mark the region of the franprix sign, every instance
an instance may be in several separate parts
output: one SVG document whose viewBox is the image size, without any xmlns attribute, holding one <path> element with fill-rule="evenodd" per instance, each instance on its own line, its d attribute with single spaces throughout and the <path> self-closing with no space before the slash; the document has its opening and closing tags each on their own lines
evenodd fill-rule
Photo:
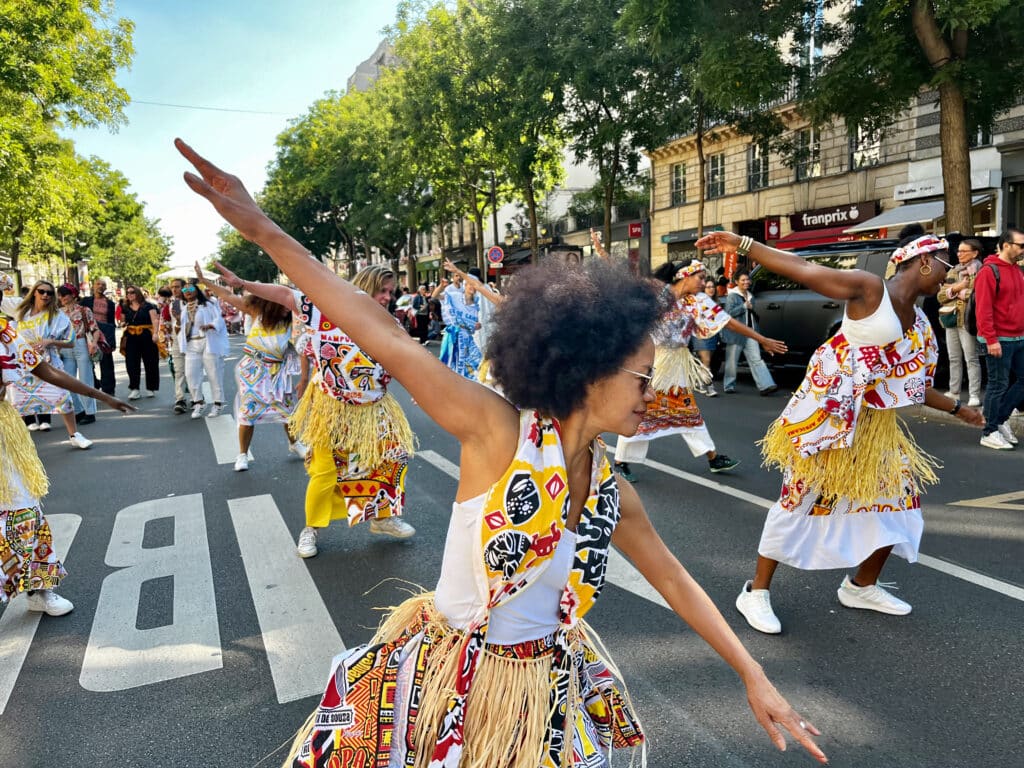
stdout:
<svg viewBox="0 0 1024 768">
<path fill-rule="evenodd" d="M 879 205 L 877 201 L 854 203 L 826 208 L 822 208 L 798 212 L 789 216 L 791 231 L 803 231 L 856 224 L 878 215 Z"/>
</svg>

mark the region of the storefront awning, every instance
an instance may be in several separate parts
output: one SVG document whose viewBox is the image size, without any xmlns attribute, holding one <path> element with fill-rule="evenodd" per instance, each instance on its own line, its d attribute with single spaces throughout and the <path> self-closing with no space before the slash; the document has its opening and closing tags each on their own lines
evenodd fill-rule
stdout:
<svg viewBox="0 0 1024 768">
<path fill-rule="evenodd" d="M 844 226 L 817 229 L 794 232 L 776 241 L 774 246 L 781 249 L 789 249 L 829 243 L 851 241 L 857 238 L 853 235 L 845 233 L 849 230 Z"/>
<path fill-rule="evenodd" d="M 884 229 L 896 229 L 912 223 L 928 224 L 944 216 L 944 200 L 934 201 L 901 206 L 887 210 L 877 216 L 850 228 L 846 228 L 844 232 L 850 234 Z M 990 195 L 977 195 L 972 198 L 972 207 L 987 201 Z"/>
</svg>

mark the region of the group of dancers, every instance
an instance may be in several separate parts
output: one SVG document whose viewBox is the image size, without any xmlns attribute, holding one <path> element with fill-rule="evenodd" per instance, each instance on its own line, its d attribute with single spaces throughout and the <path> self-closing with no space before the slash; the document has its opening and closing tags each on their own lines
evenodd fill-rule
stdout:
<svg viewBox="0 0 1024 768">
<path fill-rule="evenodd" d="M 337 656 L 319 705 L 299 730 L 285 764 L 294 768 L 347 765 L 345 755 L 373 755 L 377 763 L 432 768 L 603 765 L 611 748 L 640 747 L 645 739 L 623 684 L 584 619 L 604 585 L 609 547 L 614 544 L 691 627 L 740 675 L 754 716 L 781 750 L 787 732 L 818 761 L 827 761 L 815 738 L 820 732 L 780 695 L 702 589 L 658 537 L 632 484 L 619 482 L 600 435 L 616 433 L 618 460 L 640 462 L 649 439 L 678 433 L 713 465 L 718 455 L 693 400 L 692 387 L 706 380 L 706 370 L 685 350 L 690 334 L 711 335 L 732 322 L 700 295 L 705 269 L 698 260 L 671 262 L 657 272 L 658 288 L 611 259 L 592 259 L 579 266 L 554 263 L 524 269 L 500 296 L 472 275 L 457 274 L 445 364 L 425 350 L 385 311 L 396 277 L 384 267 L 369 267 L 350 282 L 334 274 L 267 218 L 236 177 L 224 172 L 179 140 L 175 145 L 199 174 L 185 173 L 185 181 L 247 239 L 262 247 L 299 290 L 242 280 L 217 265 L 227 287 L 219 296 L 255 318 L 239 368 L 238 422 L 250 439 L 254 423 L 288 423 L 290 438 L 309 446 L 305 527 L 299 537 L 299 556 L 317 554 L 317 532 L 336 518 L 402 539 L 415 532 L 402 518 L 405 476 L 416 442 L 403 411 L 386 387 L 393 375 L 422 410 L 461 444 L 460 475 L 436 590 L 415 595 L 388 613 L 371 641 Z M 894 278 L 828 269 L 728 232 L 714 232 L 696 244 L 707 253 L 735 251 L 848 306 L 842 326 L 815 354 L 803 381 L 762 442 L 765 459 L 783 469 L 783 488 L 764 525 L 754 577 L 742 587 L 735 605 L 751 626 L 765 633 L 782 631 L 768 595 L 778 562 L 802 569 L 857 569 L 838 588 L 843 606 L 902 615 L 911 609 L 877 583 L 890 553 L 915 561 L 922 531 L 919 487 L 934 480 L 933 460 L 916 445 L 896 409 L 922 403 L 979 426 L 981 413 L 932 389 L 937 350 L 930 326 L 914 301 L 937 291 L 948 270 L 946 241 L 929 236 L 912 238 L 893 253 Z M 40 506 L 46 479 L 23 426 L 4 400 L 0 405 L 4 472 L 16 481 L 0 486 L 5 541 L 2 600 L 31 589 L 36 604 L 62 577 Z M 29 372 L 127 411 L 130 407 L 51 369 L 7 322 L 0 337 L 5 384 Z M 313 371 L 294 394 L 286 381 L 291 312 L 305 328 L 300 346 Z M 480 332 L 479 305 L 471 291 L 485 296 L 491 316 L 478 360 L 461 337 Z M 785 345 L 740 326 L 769 352 L 784 352 Z M 32 526 L 8 523 L 32 517 Z"/>
</svg>

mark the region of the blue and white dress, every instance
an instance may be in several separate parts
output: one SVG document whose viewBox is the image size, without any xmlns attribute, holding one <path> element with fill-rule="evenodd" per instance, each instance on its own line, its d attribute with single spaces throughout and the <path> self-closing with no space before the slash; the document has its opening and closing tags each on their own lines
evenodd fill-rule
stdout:
<svg viewBox="0 0 1024 768">
<path fill-rule="evenodd" d="M 451 286 L 442 294 L 442 317 L 446 325 L 439 356 L 441 361 L 463 377 L 475 380 L 482 360 L 482 353 L 473 338 L 479 324 L 480 298 L 476 293 L 470 301 L 466 301 L 465 290 Z"/>
</svg>

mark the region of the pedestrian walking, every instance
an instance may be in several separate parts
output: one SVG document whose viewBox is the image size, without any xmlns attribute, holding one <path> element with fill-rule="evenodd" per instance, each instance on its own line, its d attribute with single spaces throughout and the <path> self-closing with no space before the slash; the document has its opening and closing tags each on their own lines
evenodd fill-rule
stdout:
<svg viewBox="0 0 1024 768">
<path fill-rule="evenodd" d="M 481 351 L 473 338 L 480 325 L 479 319 L 480 299 L 477 295 L 478 273 L 473 275 L 477 281 L 465 281 L 456 273 L 452 281 L 440 294 L 442 316 L 445 324 L 439 357 L 447 366 L 465 378 L 476 379 L 482 358 Z M 471 269 L 469 274 L 473 274 L 475 270 Z"/>
<path fill-rule="evenodd" d="M 114 368 L 113 352 L 117 348 L 115 316 L 116 304 L 106 297 L 107 282 L 99 278 L 92 283 L 92 295 L 81 299 L 80 304 L 91 311 L 105 343 L 100 345 L 101 354 L 98 362 L 100 374 L 98 378 L 94 376 L 95 386 L 105 393 L 113 395 L 116 387 Z"/>
<path fill-rule="evenodd" d="M 191 419 L 199 419 L 203 417 L 206 404 L 202 387 L 204 375 L 209 384 L 214 402 L 207 416 L 211 418 L 219 417 L 224 407 L 224 393 L 223 378 L 224 360 L 229 348 L 225 324 L 218 304 L 208 300 L 206 294 L 191 282 L 182 289 L 184 303 L 179 310 L 178 321 L 180 328 L 177 340 L 178 347 L 183 355 L 188 389 L 192 399 Z"/>
<path fill-rule="evenodd" d="M 221 304 L 253 318 L 235 373 L 237 392 L 234 404 L 234 415 L 238 428 L 239 452 L 234 465 L 235 472 L 249 470 L 249 449 L 256 424 L 282 424 L 292 452 L 305 459 L 305 448 L 294 440 L 287 425 L 296 405 L 296 392 L 293 382 L 293 371 L 298 368 L 298 357 L 291 343 L 292 331 L 292 312 L 285 306 L 251 294 L 238 296 L 204 277 L 200 266 L 196 263 L 197 280 L 216 296 Z M 218 265 L 233 283 L 238 277 Z M 303 380 L 299 385 L 303 391 L 307 382 Z"/>
<path fill-rule="evenodd" d="M 939 320 L 945 331 L 946 347 L 949 360 L 949 388 L 945 395 L 954 399 L 959 399 L 962 391 L 963 370 L 966 364 L 968 377 L 969 395 L 968 406 L 981 407 L 982 378 L 976 337 L 965 327 L 965 309 L 973 291 L 975 279 L 982 264 L 980 260 L 981 243 L 974 239 L 963 239 L 957 249 L 958 263 L 953 266 L 937 296 L 940 305 Z"/>
<path fill-rule="evenodd" d="M 160 322 L 160 332 L 162 343 L 168 354 L 168 364 L 173 378 L 175 399 L 173 410 L 174 414 L 184 414 L 188 409 L 186 402 L 187 389 L 185 356 L 178 339 L 181 332 L 181 324 L 182 308 L 185 302 L 182 290 L 186 281 L 176 277 L 170 283 L 171 296 L 161 309 Z"/>
<path fill-rule="evenodd" d="M 136 286 L 128 286 L 125 291 L 126 299 L 122 314 L 125 322 L 121 344 L 129 380 L 129 391 L 128 400 L 138 400 L 141 395 L 141 372 L 144 365 L 146 397 L 154 397 L 159 388 L 160 373 L 159 368 L 160 357 L 155 335 L 159 325 L 159 316 L 157 308 L 144 297 L 141 289 Z"/>
<path fill-rule="evenodd" d="M 779 500 L 770 508 L 761 536 L 754 579 L 746 582 L 735 604 L 750 626 L 764 633 L 781 633 L 781 624 L 772 607 L 769 589 L 779 562 L 804 570 L 858 568 L 853 576 L 845 575 L 837 592 L 840 603 L 847 607 L 905 616 L 912 606 L 896 597 L 878 581 L 890 553 L 915 563 L 923 527 L 920 503 L 921 484 L 937 482 L 934 460 L 919 448 L 897 414 L 897 409 L 921 404 L 951 413 L 967 423 L 980 424 L 981 413 L 932 389 L 938 349 L 930 323 L 916 303 L 922 296 L 935 296 L 947 274 L 948 243 L 929 234 L 902 242 L 889 259 L 896 272 L 888 282 L 868 271 L 832 269 L 728 232 L 716 232 L 699 240 L 697 246 L 711 252 L 733 251 L 758 261 L 764 268 L 847 305 L 839 332 L 814 352 L 804 380 L 762 442 L 765 462 L 783 469 L 783 483 Z"/>
<path fill-rule="evenodd" d="M 498 768 L 602 764 L 611 748 L 640 745 L 644 736 L 622 689 L 583 618 L 602 590 L 611 540 L 742 678 L 754 714 L 781 750 L 786 729 L 822 763 L 826 758 L 812 738 L 819 732 L 780 696 L 698 585 L 658 538 L 634 490 L 617 484 L 598 437 L 604 431 L 630 435 L 641 425 L 649 401 L 655 349 L 647 336 L 660 313 L 655 293 L 620 266 L 593 260 L 582 269 L 557 263 L 521 272 L 499 309 L 490 345 L 494 373 L 509 399 L 456 374 L 427 353 L 375 305 L 375 298 L 334 274 L 266 217 L 238 181 L 178 142 L 178 147 L 203 176 L 187 174 L 185 180 L 248 239 L 258 244 L 314 303 L 326 307 L 359 347 L 393 372 L 432 419 L 461 443 L 460 477 L 437 592 L 413 596 L 388 614 L 371 643 L 342 653 L 335 661 L 322 702 L 298 735 L 287 765 L 309 768 L 336 765 L 351 755 L 373 755 L 381 765 Z"/>
<path fill-rule="evenodd" d="M 71 323 L 74 336 L 73 346 L 60 349 L 61 362 L 65 371 L 72 377 L 76 377 L 88 387 L 94 387 L 93 357 L 99 354 L 98 339 L 102 336 L 90 310 L 78 303 L 79 289 L 68 282 L 57 289 L 61 311 L 66 315 Z M 71 393 L 76 425 L 86 425 L 95 422 L 96 402 L 94 398 L 80 398 L 78 394 Z"/>
<path fill-rule="evenodd" d="M 724 333 L 720 332 L 705 338 L 695 334 L 691 339 L 692 351 L 696 352 L 703 366 L 713 375 L 713 356 L 720 344 Z M 716 303 L 721 303 L 718 299 L 716 286 L 714 280 L 706 277 L 704 283 L 702 293 Z M 702 386 L 694 384 L 693 390 L 708 397 L 715 397 L 718 393 L 712 380 Z"/>
<path fill-rule="evenodd" d="M 759 393 L 764 396 L 775 392 L 778 388 L 760 353 L 760 345 L 755 338 L 743 335 L 727 327 L 721 331 L 722 338 L 726 345 L 725 367 L 723 382 L 723 388 L 726 393 L 735 393 L 738 361 L 741 352 L 745 358 Z M 723 308 L 726 313 L 748 328 L 758 331 L 758 319 L 753 307 L 753 295 L 750 290 L 751 284 L 749 273 L 740 271 L 733 278 L 736 284 L 726 295 Z"/>
<path fill-rule="evenodd" d="M 985 423 L 980 445 L 999 450 L 1012 450 L 1018 441 L 1008 422 L 1014 409 L 1024 398 L 1024 277 L 1017 265 L 1024 256 L 1024 231 L 1010 227 L 998 240 L 998 253 L 985 259 L 974 283 L 978 340 L 986 345 L 988 381 L 984 402 Z M 1011 385 L 1011 373 L 1015 380 Z"/>
</svg>

